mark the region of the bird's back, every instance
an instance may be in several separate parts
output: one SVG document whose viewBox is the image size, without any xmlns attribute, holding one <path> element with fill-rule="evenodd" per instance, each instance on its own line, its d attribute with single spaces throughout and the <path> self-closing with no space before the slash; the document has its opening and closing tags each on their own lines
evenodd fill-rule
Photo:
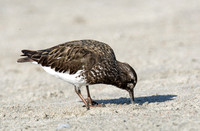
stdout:
<svg viewBox="0 0 200 131">
<path fill-rule="evenodd" d="M 68 42 L 49 48 L 41 50 L 34 51 L 28 50 L 21 50 L 24 54 L 21 56 L 27 56 L 27 57 L 19 59 L 18 62 L 32 62 L 34 61 L 41 65 L 45 67 L 49 67 L 57 72 L 64 73 L 68 70 L 70 74 L 74 74 L 79 70 L 84 70 L 84 75 L 87 79 L 88 83 L 92 84 L 101 83 L 108 83 L 115 78 L 116 78 L 117 72 L 117 67 L 116 60 L 114 52 L 110 46 L 104 43 L 98 41 L 92 40 L 80 40 L 76 41 L 72 41 Z"/>
</svg>

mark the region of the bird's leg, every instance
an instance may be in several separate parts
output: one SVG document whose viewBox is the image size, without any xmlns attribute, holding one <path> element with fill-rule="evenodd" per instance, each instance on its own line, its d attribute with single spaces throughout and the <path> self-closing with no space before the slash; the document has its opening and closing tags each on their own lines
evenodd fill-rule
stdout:
<svg viewBox="0 0 200 131">
<path fill-rule="evenodd" d="M 96 105 L 94 104 L 98 105 L 98 103 L 92 100 L 90 94 L 88 85 L 86 85 L 87 94 L 88 96 L 87 101 L 88 101 L 90 105 Z"/>
<path fill-rule="evenodd" d="M 89 109 L 89 104 L 84 98 L 81 93 L 80 89 L 75 86 L 75 91 L 80 98 L 84 103 L 87 109 L 88 111 Z"/>
<path fill-rule="evenodd" d="M 87 96 L 88 94 L 87 102 L 88 102 L 90 107 L 101 107 L 105 105 L 99 104 L 97 102 L 93 101 L 90 95 L 89 88 L 88 84 L 87 86 L 86 84 Z"/>
</svg>

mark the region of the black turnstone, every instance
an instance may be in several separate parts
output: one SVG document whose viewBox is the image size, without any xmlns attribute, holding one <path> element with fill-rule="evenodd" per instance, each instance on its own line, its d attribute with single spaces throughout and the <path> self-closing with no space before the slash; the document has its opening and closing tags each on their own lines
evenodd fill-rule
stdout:
<svg viewBox="0 0 200 131">
<path fill-rule="evenodd" d="M 22 50 L 24 58 L 20 58 L 17 62 L 21 63 L 26 62 L 30 62 L 35 63 L 41 65 L 44 70 L 50 74 L 62 79 L 74 85 L 75 91 L 84 103 L 87 108 L 91 107 L 102 106 L 102 105 L 97 103 L 92 100 L 89 91 L 89 85 L 96 84 L 109 84 L 128 91 L 131 99 L 131 102 L 134 103 L 134 88 L 137 82 L 137 77 L 136 73 L 132 67 L 128 64 L 117 61 L 114 52 L 110 46 L 104 43 L 98 41 L 92 40 L 79 40 L 77 41 L 72 41 L 68 42 L 46 49 L 34 51 L 30 50 Z M 80 88 L 83 86 L 86 86 L 88 98 L 86 99 L 82 96 Z"/>
</svg>

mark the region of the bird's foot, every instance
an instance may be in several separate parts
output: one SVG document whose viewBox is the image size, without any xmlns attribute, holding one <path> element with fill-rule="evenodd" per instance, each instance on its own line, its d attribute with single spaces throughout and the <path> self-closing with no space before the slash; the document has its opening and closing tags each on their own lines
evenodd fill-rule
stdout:
<svg viewBox="0 0 200 131">
<path fill-rule="evenodd" d="M 105 105 L 104 104 L 100 104 L 94 101 L 90 98 L 86 98 L 88 99 L 84 99 L 88 102 L 88 106 L 91 107 L 105 107 Z M 86 107 L 86 105 L 82 106 L 85 107 Z"/>
<path fill-rule="evenodd" d="M 88 106 L 91 107 L 105 107 L 105 105 L 104 104 L 100 104 L 94 101 L 93 100 L 93 104 Z"/>
<path fill-rule="evenodd" d="M 104 106 L 106 105 L 102 104 L 96 103 L 98 104 L 91 104 L 93 105 L 89 104 L 89 107 L 106 107 Z M 86 105 L 83 105 L 83 107 L 86 107 Z"/>
</svg>

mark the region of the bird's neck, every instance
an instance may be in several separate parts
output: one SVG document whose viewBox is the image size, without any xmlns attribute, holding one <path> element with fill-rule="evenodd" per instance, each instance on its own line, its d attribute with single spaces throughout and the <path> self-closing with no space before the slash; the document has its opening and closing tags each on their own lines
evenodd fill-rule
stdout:
<svg viewBox="0 0 200 131">
<path fill-rule="evenodd" d="M 112 84 L 117 87 L 122 88 L 126 85 L 124 85 L 126 82 L 127 76 L 126 71 L 125 71 L 123 66 L 124 64 L 124 63 L 117 61 L 118 71 L 118 76 L 116 76 L 116 80 L 115 83 Z"/>
</svg>

